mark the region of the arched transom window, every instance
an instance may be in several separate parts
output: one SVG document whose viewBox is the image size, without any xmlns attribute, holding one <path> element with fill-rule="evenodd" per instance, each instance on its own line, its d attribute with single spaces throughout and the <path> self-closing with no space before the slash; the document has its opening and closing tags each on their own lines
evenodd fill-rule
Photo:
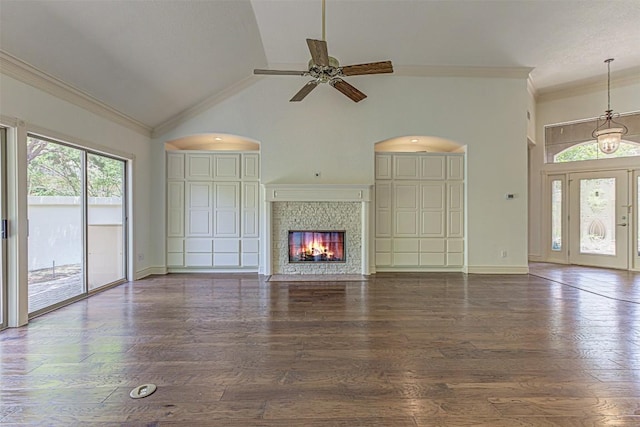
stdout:
<svg viewBox="0 0 640 427">
<path fill-rule="evenodd" d="M 628 131 L 619 147 L 614 153 L 606 154 L 599 150 L 596 140 L 592 137 L 592 133 L 596 126 L 596 120 L 592 119 L 578 122 L 564 123 L 545 126 L 545 147 L 546 163 L 558 163 L 616 158 L 623 157 L 640 156 L 640 112 L 621 115 L 617 120 L 627 126 Z"/>
</svg>

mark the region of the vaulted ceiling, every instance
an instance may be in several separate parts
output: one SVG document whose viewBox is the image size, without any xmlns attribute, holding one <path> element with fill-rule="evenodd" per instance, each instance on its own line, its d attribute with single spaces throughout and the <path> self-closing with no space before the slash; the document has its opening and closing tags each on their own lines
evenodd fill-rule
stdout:
<svg viewBox="0 0 640 427">
<path fill-rule="evenodd" d="M 183 112 L 231 90 L 252 78 L 252 69 L 292 67 L 305 70 L 309 56 L 305 38 L 321 38 L 321 0 L 172 0 L 168 1 L 138 0 L 0 0 L 0 49 L 13 60 L 19 60 L 85 93 L 149 128 L 157 127 Z M 605 58 L 614 57 L 613 76 L 640 73 L 640 1 L 503 0 L 499 1 L 451 0 L 447 1 L 393 0 L 326 0 L 326 32 L 330 55 L 337 57 L 343 65 L 391 59 L 398 74 L 430 74 L 435 69 L 487 67 L 504 68 L 532 67 L 531 80 L 536 89 L 543 92 L 594 79 L 603 79 L 606 73 Z"/>
</svg>

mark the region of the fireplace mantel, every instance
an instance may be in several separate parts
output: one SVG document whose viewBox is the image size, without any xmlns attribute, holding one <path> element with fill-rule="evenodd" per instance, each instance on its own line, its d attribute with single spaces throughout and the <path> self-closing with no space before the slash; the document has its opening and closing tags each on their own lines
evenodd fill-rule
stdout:
<svg viewBox="0 0 640 427">
<path fill-rule="evenodd" d="M 265 184 L 265 198 L 267 202 L 290 201 L 300 201 L 321 202 L 325 201 L 346 202 L 369 202 L 371 198 L 372 185 L 334 184 Z"/>
<path fill-rule="evenodd" d="M 370 240 L 370 220 L 371 210 L 370 206 L 373 185 L 359 184 L 264 184 L 264 229 L 263 249 L 264 259 L 261 264 L 263 268 L 262 274 L 271 275 L 273 267 L 272 226 L 272 204 L 280 202 L 338 202 L 350 203 L 357 202 L 361 203 L 360 227 L 361 233 L 360 239 L 361 243 L 360 254 L 361 263 L 360 268 L 361 274 L 366 275 L 370 274 L 369 268 Z"/>
</svg>

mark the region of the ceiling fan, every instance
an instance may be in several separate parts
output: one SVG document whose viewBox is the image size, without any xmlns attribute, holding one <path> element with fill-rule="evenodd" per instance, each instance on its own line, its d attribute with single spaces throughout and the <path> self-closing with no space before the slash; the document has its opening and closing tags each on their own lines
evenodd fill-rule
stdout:
<svg viewBox="0 0 640 427">
<path fill-rule="evenodd" d="M 311 56 L 308 66 L 308 71 L 255 69 L 253 74 L 309 76 L 313 78 L 306 84 L 291 98 L 290 102 L 300 102 L 314 89 L 321 83 L 328 83 L 356 103 L 364 99 L 368 96 L 345 81 L 342 77 L 358 75 L 392 73 L 393 69 L 391 61 L 384 61 L 344 66 L 340 66 L 337 59 L 328 55 L 325 33 L 325 0 L 322 0 L 322 40 L 306 39 Z"/>
</svg>

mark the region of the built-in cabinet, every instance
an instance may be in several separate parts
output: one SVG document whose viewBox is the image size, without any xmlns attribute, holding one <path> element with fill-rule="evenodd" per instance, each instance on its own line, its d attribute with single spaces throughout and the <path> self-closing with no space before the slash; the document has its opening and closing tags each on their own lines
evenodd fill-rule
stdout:
<svg viewBox="0 0 640 427">
<path fill-rule="evenodd" d="M 376 269 L 380 271 L 397 269 L 462 268 L 464 261 L 464 154 L 402 153 L 381 153 L 376 155 L 375 172 L 375 255 Z"/>
<path fill-rule="evenodd" d="M 167 265 L 169 269 L 179 270 L 192 268 L 197 269 L 257 269 L 259 262 L 259 227 L 259 154 L 254 152 L 233 153 L 187 152 L 167 152 Z"/>
</svg>

